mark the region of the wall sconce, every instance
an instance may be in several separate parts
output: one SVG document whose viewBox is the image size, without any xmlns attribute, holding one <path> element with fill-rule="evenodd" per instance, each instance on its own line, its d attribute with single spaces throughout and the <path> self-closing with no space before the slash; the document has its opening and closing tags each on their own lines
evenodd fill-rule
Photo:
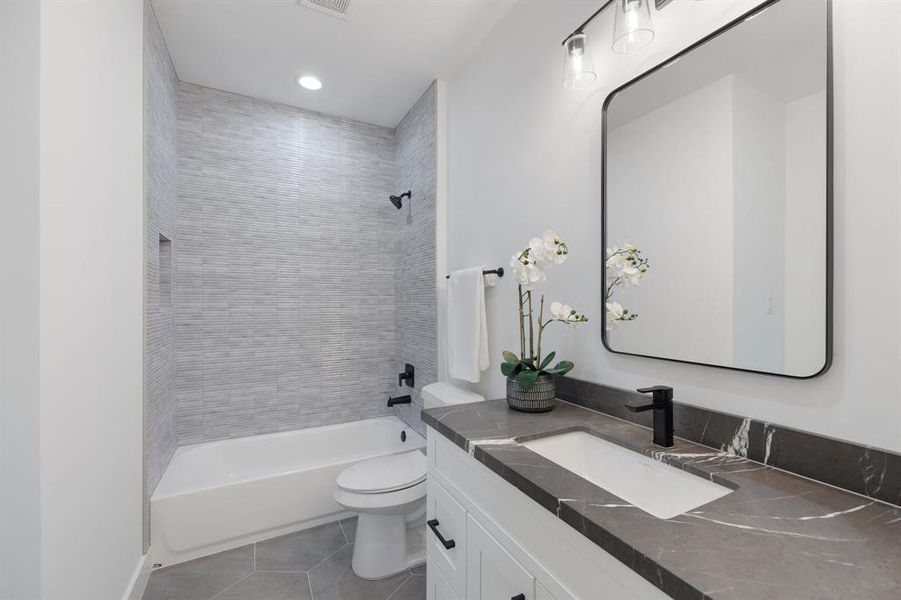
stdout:
<svg viewBox="0 0 901 600">
<path fill-rule="evenodd" d="M 649 0 L 606 0 L 602 6 L 568 36 L 563 40 L 564 54 L 564 67 L 563 84 L 566 89 L 573 90 L 584 89 L 593 83 L 597 77 L 587 35 L 584 30 L 594 19 L 610 6 L 615 5 L 614 37 L 610 48 L 617 53 L 628 53 L 640 50 L 648 46 L 653 40 L 655 35 L 650 12 Z M 658 0 L 658 7 L 665 3 Z"/>
<path fill-rule="evenodd" d="M 574 33 L 564 41 L 564 77 L 563 84 L 566 89 L 573 90 L 578 90 L 586 88 L 596 80 L 597 75 L 594 70 L 593 59 L 588 40 L 587 35 L 583 33 Z"/>
<path fill-rule="evenodd" d="M 653 41 L 655 34 L 651 18 L 648 0 L 617 0 L 616 7 L 614 33 L 612 47 L 613 52 L 624 54 L 644 49 Z"/>
</svg>

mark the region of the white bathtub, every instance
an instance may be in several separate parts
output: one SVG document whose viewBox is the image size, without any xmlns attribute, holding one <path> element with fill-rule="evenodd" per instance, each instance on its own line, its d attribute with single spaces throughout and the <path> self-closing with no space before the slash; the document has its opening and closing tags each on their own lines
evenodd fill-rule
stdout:
<svg viewBox="0 0 901 600">
<path fill-rule="evenodd" d="M 425 439 L 394 416 L 321 427 L 185 446 L 177 450 L 151 498 L 151 535 L 153 564 L 170 565 L 349 516 L 332 498 L 337 475 L 348 466 L 365 459 L 425 447 Z M 401 441 L 402 432 L 406 433 L 406 442 Z"/>
</svg>

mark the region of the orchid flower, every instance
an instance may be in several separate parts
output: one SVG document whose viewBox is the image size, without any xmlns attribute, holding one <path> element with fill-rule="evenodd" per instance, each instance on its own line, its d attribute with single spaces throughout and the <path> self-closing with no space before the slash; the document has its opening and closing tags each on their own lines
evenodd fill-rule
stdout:
<svg viewBox="0 0 901 600">
<path fill-rule="evenodd" d="M 636 287 L 645 276 L 649 267 L 649 261 L 641 256 L 641 250 L 629 242 L 625 242 L 622 247 L 614 246 L 606 250 L 605 268 L 606 278 L 605 302 L 606 314 L 606 330 L 612 330 L 618 322 L 635 320 L 638 315 L 629 311 L 616 302 L 611 301 L 616 287 Z"/>
<path fill-rule="evenodd" d="M 537 353 L 535 343 L 535 319 L 532 295 L 532 285 L 546 280 L 546 270 L 555 265 L 563 264 L 568 258 L 568 246 L 553 230 L 545 230 L 540 237 L 534 237 L 529 240 L 528 246 L 510 259 L 519 287 L 518 307 L 520 338 L 520 351 L 519 356 L 511 352 L 504 352 L 504 362 L 501 366 L 502 373 L 508 377 L 516 376 L 521 386 L 527 390 L 542 373 L 562 377 L 575 366 L 570 361 L 561 361 L 552 367 L 551 363 L 557 353 L 551 352 L 543 357 L 541 349 L 542 335 L 545 328 L 553 322 L 575 324 L 587 322 L 588 318 L 566 305 L 559 302 L 551 303 L 551 319 L 544 321 L 544 296 L 540 297 L 537 324 Z"/>
</svg>

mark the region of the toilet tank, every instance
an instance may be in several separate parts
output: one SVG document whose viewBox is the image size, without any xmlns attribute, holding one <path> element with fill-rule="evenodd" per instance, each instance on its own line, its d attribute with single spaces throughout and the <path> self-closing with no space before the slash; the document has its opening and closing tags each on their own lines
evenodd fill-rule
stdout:
<svg viewBox="0 0 901 600">
<path fill-rule="evenodd" d="M 421 393 L 424 409 L 433 408 L 452 405 L 483 401 L 484 397 L 472 391 L 457 387 L 450 383 L 446 382 L 438 382 L 427 385 L 422 389 Z"/>
</svg>

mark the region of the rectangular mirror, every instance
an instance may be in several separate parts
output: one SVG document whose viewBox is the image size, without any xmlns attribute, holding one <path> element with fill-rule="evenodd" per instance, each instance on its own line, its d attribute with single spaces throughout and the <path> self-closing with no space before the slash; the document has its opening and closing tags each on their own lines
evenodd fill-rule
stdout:
<svg viewBox="0 0 901 600">
<path fill-rule="evenodd" d="M 604 104 L 603 123 L 604 156 L 603 240 L 606 253 L 604 294 L 608 312 L 603 344 L 613 352 L 800 378 L 812 377 L 825 371 L 831 362 L 831 214 L 832 210 L 831 61 L 830 8 L 827 0 L 781 0 L 769 2 L 611 93 Z"/>
</svg>

